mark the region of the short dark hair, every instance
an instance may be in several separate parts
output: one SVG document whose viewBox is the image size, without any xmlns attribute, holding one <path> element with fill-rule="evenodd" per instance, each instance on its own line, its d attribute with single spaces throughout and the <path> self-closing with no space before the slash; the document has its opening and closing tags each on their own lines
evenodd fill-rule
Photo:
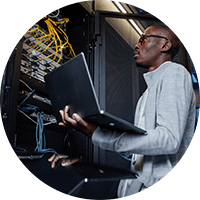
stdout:
<svg viewBox="0 0 200 200">
<path fill-rule="evenodd" d="M 170 50 L 169 49 L 169 53 L 171 54 L 171 60 L 173 60 L 173 59 L 177 54 L 179 51 L 180 45 L 180 41 L 179 39 L 171 29 L 167 26 L 163 24 L 161 25 L 151 25 L 155 28 L 159 30 L 163 30 L 164 35 L 165 33 L 165 37 L 166 37 L 172 42 L 172 46 Z"/>
</svg>

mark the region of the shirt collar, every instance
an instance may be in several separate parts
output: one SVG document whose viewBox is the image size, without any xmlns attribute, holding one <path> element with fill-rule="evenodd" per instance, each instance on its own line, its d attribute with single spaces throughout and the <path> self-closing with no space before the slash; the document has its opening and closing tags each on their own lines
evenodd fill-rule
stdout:
<svg viewBox="0 0 200 200">
<path fill-rule="evenodd" d="M 169 61 L 165 61 L 167 62 L 162 63 L 158 68 L 153 71 L 145 73 L 144 75 L 143 73 L 143 76 L 146 82 L 147 86 L 151 86 L 152 85 L 158 80 L 159 80 L 159 78 L 161 75 L 165 70 L 165 69 L 169 67 L 169 65 L 173 62 Z"/>
</svg>

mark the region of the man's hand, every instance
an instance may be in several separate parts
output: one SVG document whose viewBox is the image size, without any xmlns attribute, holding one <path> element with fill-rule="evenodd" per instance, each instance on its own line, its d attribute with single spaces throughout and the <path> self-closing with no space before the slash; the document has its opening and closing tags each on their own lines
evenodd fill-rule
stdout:
<svg viewBox="0 0 200 200">
<path fill-rule="evenodd" d="M 97 127 L 96 125 L 85 121 L 77 114 L 75 112 L 72 116 L 72 118 L 70 118 L 68 114 L 69 108 L 69 106 L 66 106 L 64 110 L 60 110 L 61 118 L 62 118 L 62 122 L 59 123 L 60 126 L 64 126 L 70 128 L 70 127 L 73 128 L 78 131 L 83 133 L 84 134 L 89 137 L 92 137 L 93 132 L 94 132 Z"/>
<path fill-rule="evenodd" d="M 79 161 L 79 159 L 66 159 L 69 157 L 66 155 L 59 155 L 53 154 L 48 160 L 50 163 L 51 161 L 51 168 L 54 168 L 56 164 L 56 163 L 59 159 L 63 159 L 63 161 L 61 163 L 62 166 L 65 167 L 70 165 L 74 163 Z"/>
</svg>

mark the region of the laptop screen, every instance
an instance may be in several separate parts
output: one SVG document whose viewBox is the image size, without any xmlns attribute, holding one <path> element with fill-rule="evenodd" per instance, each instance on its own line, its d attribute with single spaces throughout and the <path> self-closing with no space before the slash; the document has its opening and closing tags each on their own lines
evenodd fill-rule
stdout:
<svg viewBox="0 0 200 200">
<path fill-rule="evenodd" d="M 54 112 L 58 121 L 61 121 L 61 116 L 60 118 L 59 110 L 63 109 L 68 104 L 70 108 L 69 113 L 70 117 L 73 113 L 77 113 L 83 118 L 91 116 L 96 115 L 100 110 L 97 99 L 89 72 L 87 64 L 83 53 L 81 53 L 75 57 L 53 71 L 47 74 L 45 77 L 46 86 L 54 109 Z"/>
</svg>

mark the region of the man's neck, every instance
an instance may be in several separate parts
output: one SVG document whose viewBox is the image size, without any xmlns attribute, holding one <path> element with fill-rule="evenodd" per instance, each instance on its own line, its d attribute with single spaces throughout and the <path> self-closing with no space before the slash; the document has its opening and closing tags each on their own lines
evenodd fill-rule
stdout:
<svg viewBox="0 0 200 200">
<path fill-rule="evenodd" d="M 162 61 L 161 61 L 153 65 L 148 68 L 148 72 L 154 71 L 155 70 L 165 62 L 170 61 L 171 61 L 171 59 L 167 59 Z"/>
</svg>

